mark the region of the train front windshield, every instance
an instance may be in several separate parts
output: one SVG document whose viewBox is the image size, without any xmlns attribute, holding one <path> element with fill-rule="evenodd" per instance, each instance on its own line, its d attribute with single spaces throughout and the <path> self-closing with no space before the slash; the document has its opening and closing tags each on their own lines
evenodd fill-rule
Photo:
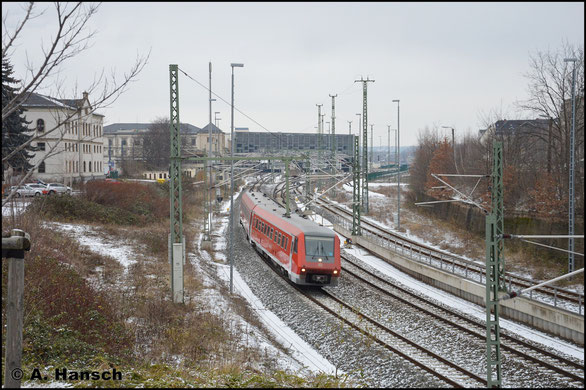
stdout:
<svg viewBox="0 0 586 390">
<path fill-rule="evenodd" d="M 334 256 L 334 238 L 322 237 L 310 237 L 306 236 L 305 238 L 306 256 Z"/>
</svg>

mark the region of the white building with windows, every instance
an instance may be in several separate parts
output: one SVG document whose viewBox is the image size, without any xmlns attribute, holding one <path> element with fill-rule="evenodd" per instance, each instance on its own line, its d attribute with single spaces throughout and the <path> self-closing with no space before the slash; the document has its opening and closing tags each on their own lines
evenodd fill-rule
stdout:
<svg viewBox="0 0 586 390">
<path fill-rule="evenodd" d="M 26 120 L 32 122 L 29 126 L 33 127 L 33 135 L 38 138 L 31 145 L 39 147 L 30 163 L 37 167 L 30 180 L 38 179 L 48 182 L 60 182 L 68 184 L 101 178 L 105 178 L 104 150 L 103 125 L 104 115 L 94 113 L 86 91 L 81 99 L 58 99 L 34 93 L 29 96 L 22 106 Z"/>
</svg>

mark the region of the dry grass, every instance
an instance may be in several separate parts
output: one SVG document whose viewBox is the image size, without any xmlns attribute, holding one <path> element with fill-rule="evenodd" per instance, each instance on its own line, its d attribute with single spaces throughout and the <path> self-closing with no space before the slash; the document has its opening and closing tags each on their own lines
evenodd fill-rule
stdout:
<svg viewBox="0 0 586 390">
<path fill-rule="evenodd" d="M 408 193 L 402 188 L 401 227 L 406 229 L 409 233 L 421 238 L 438 247 L 455 254 L 479 260 L 483 260 L 485 256 L 485 238 L 483 234 L 474 233 L 455 224 L 430 215 L 422 208 L 413 205 L 413 200 L 409 198 Z M 551 252 L 528 245 L 521 245 L 510 242 L 505 242 L 505 260 L 507 270 L 531 275 L 534 279 L 545 280 L 564 274 L 567 264 L 561 263 L 552 256 Z M 397 191 L 396 187 L 382 186 L 370 190 L 388 197 L 383 201 L 375 197 L 370 203 L 368 216 L 393 227 L 393 213 L 396 213 Z M 566 286 L 577 283 L 573 281 L 561 281 L 558 286 Z M 578 281 L 583 287 L 583 280 Z"/>
<path fill-rule="evenodd" d="M 106 359 L 118 365 L 156 367 L 161 364 L 175 367 L 180 375 L 193 379 L 193 369 L 224 373 L 230 382 L 236 366 L 240 377 L 248 377 L 242 370 L 261 367 L 271 374 L 277 365 L 241 338 L 251 330 L 234 325 L 228 316 L 211 313 L 200 296 L 204 291 L 203 280 L 188 260 L 184 268 L 185 304 L 175 304 L 170 299 L 170 267 L 168 259 L 168 219 L 158 217 L 139 225 L 77 221 L 73 216 L 67 219 L 72 222 L 91 226 L 105 241 L 129 243 L 136 248 L 133 264 L 126 269 L 114 258 L 97 254 L 77 243 L 75 239 L 53 229 L 42 227 L 43 218 L 37 213 L 27 212 L 11 220 L 3 218 L 3 232 L 17 226 L 30 234 L 33 247 L 27 258 L 27 268 L 25 286 L 27 314 L 25 336 L 25 365 L 38 366 L 64 365 L 69 361 L 84 362 L 84 368 L 92 367 Z M 184 233 L 192 245 L 199 234 L 198 221 L 203 220 L 203 210 L 196 205 L 203 199 L 203 191 L 193 191 L 183 198 L 184 212 L 193 223 L 184 222 Z M 262 328 L 260 322 L 242 298 L 229 299 L 231 309 L 249 324 Z M 147 209 L 133 207 L 132 197 L 123 190 L 107 200 L 96 186 L 92 197 L 106 203 L 111 202 L 120 205 L 122 201 L 135 212 Z M 54 326 L 66 327 L 72 331 L 56 338 L 46 336 L 55 330 Z M 254 383 L 264 383 L 265 379 L 254 374 Z M 69 199 L 71 208 L 78 210 L 76 199 Z M 302 383 L 299 378 L 291 378 L 288 383 Z M 230 296 L 225 289 L 220 289 L 221 295 Z M 103 341 L 112 338 L 116 340 L 108 344 Z M 137 191 L 136 187 L 127 187 L 129 191 Z M 95 323 L 92 318 L 104 319 Z"/>
</svg>

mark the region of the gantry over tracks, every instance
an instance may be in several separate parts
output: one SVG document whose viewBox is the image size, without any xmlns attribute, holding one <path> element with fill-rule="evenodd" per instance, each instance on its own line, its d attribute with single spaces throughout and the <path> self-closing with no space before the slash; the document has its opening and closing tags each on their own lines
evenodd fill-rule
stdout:
<svg viewBox="0 0 586 390">
<path fill-rule="evenodd" d="M 465 259 L 458 267 L 457 258 L 448 254 L 406 239 L 389 230 L 370 222 L 363 221 L 363 236 L 351 236 L 351 213 L 339 206 L 333 206 L 320 199 L 313 208 L 332 222 L 336 231 L 343 236 L 352 237 L 354 243 L 362 246 L 413 277 L 481 306 L 485 306 L 485 289 L 481 282 L 486 276 L 481 265 Z M 570 311 L 556 306 L 525 297 L 501 302 L 501 315 L 584 346 L 584 336 L 583 295 L 578 295 L 577 299 L 581 313 Z M 561 300 L 559 290 L 553 293 L 557 300 Z M 477 274 L 472 274 L 472 268 L 478 269 Z M 511 277 L 511 284 L 516 281 Z"/>
</svg>

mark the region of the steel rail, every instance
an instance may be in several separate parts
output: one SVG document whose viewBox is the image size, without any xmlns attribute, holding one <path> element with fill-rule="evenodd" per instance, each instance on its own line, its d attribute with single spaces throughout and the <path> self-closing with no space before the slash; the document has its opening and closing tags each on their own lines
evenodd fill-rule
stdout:
<svg viewBox="0 0 586 390">
<path fill-rule="evenodd" d="M 429 301 L 401 287 L 395 285 L 352 261 L 346 256 L 342 255 L 342 259 L 353 266 L 357 268 L 362 272 L 391 288 L 399 291 L 403 294 L 408 295 L 409 299 L 406 299 L 361 277 L 346 267 L 342 267 L 343 271 L 348 274 L 375 289 L 425 313 L 436 319 L 478 338 L 484 340 L 486 328 L 484 324 L 480 322 L 469 318 L 435 303 Z M 525 342 L 509 334 L 501 334 L 501 340 L 520 345 L 521 347 L 556 360 L 556 362 L 547 362 L 511 346 L 507 344 L 501 343 L 502 348 L 516 354 L 521 357 L 529 360 L 539 365 L 561 374 L 568 378 L 579 382 L 584 383 L 584 366 L 570 360 L 538 347 Z M 555 365 L 560 363 L 570 367 L 575 370 L 582 373 L 581 376 Z M 421 302 L 433 308 L 435 312 L 415 304 L 413 300 Z M 461 324 L 446 317 L 445 313 L 466 324 Z M 477 327 L 478 331 L 475 331 L 465 325 Z"/>
<path fill-rule="evenodd" d="M 399 241 L 408 244 L 410 250 L 415 251 L 419 255 L 423 255 L 441 262 L 449 264 L 453 267 L 458 266 L 468 271 L 473 271 L 485 275 L 485 269 L 483 265 L 474 262 L 457 256 L 439 251 L 438 250 L 406 238 L 400 237 L 395 233 L 366 220 L 363 218 L 361 222 L 385 234 L 390 237 L 386 237 L 366 227 L 361 228 L 384 240 L 390 241 L 396 246 L 401 245 L 403 255 L 405 245 L 398 242 Z M 551 296 L 555 299 L 565 299 L 575 304 L 584 305 L 582 294 L 573 291 L 555 287 L 545 286 L 546 287 L 536 290 L 542 293 Z M 524 288 L 532 286 L 539 282 L 512 274 L 507 272 L 509 284 L 513 283 Z M 350 211 L 321 199 L 322 204 L 320 206 L 341 217 L 347 219 L 342 213 L 346 215 L 351 215 Z M 545 302 L 543 303 L 553 306 L 549 303 Z M 333 210 L 332 207 L 340 211 Z"/>
</svg>

